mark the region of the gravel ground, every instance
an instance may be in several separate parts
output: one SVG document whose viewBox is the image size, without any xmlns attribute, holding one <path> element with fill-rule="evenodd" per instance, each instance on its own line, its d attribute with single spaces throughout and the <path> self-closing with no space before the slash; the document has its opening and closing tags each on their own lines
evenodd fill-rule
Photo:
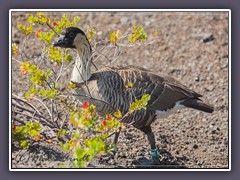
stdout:
<svg viewBox="0 0 240 180">
<path fill-rule="evenodd" d="M 98 33 L 96 37 L 108 37 L 108 33 L 113 30 L 118 29 L 123 32 L 127 30 L 134 24 L 143 26 L 149 34 L 149 38 L 153 39 L 152 30 L 158 30 L 158 38 L 152 43 L 144 46 L 124 47 L 122 55 L 114 64 L 128 64 L 141 66 L 157 73 L 170 75 L 197 92 L 203 95 L 203 100 L 213 105 L 215 110 L 212 114 L 208 114 L 189 109 L 185 109 L 178 112 L 165 119 L 159 119 L 154 122 L 152 126 L 161 155 L 161 165 L 157 167 L 148 166 L 150 156 L 149 147 L 145 135 L 141 132 L 131 127 L 123 129 L 118 144 L 118 151 L 114 159 L 108 162 L 100 163 L 96 160 L 91 163 L 91 167 L 112 168 L 228 168 L 228 157 L 229 153 L 228 148 L 228 122 L 229 124 L 228 114 L 228 14 L 224 12 L 122 12 L 115 13 L 101 12 L 90 13 L 85 12 L 66 13 L 70 15 L 79 15 L 81 18 L 79 26 L 84 30 L 90 27 L 94 27 Z M 29 150 L 22 150 L 13 146 L 12 151 L 12 168 L 58 168 L 61 163 L 69 163 L 69 158 L 62 152 L 57 144 L 49 144 L 44 142 L 40 144 L 33 144 Z M 13 61 L 12 66 L 13 70 L 12 79 L 12 92 L 21 97 L 26 89 L 26 81 L 19 71 L 19 65 Z M 12 41 L 22 44 L 23 36 L 16 27 L 17 22 L 25 23 L 26 19 L 25 13 L 15 13 L 12 17 Z M 38 54 L 41 50 L 30 45 L 30 53 Z M 59 18 L 60 13 L 55 12 L 50 14 L 55 17 Z M 66 79 L 69 80 L 70 71 L 66 73 Z"/>
</svg>

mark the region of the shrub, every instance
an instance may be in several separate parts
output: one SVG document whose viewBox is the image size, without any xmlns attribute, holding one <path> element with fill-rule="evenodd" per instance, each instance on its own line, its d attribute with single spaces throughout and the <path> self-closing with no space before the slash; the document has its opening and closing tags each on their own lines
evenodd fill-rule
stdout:
<svg viewBox="0 0 240 180">
<path fill-rule="evenodd" d="M 33 142 L 39 142 L 45 138 L 46 142 L 51 143 L 55 141 L 66 151 L 72 154 L 71 160 L 73 167 L 86 167 L 93 158 L 104 153 L 109 153 L 110 149 L 114 147 L 109 137 L 120 127 L 123 127 L 121 120 L 135 111 L 145 108 L 150 98 L 147 94 L 137 101 L 131 104 L 129 112 L 124 115 L 118 110 L 113 114 L 107 114 L 103 119 L 97 115 L 95 106 L 85 101 L 82 105 L 82 110 L 78 110 L 79 104 L 74 97 L 71 91 L 75 89 L 76 85 L 72 83 L 68 84 L 66 89 L 60 88 L 58 82 L 62 77 L 65 70 L 69 68 L 76 55 L 71 49 L 64 49 L 53 47 L 51 42 L 67 27 L 76 26 L 80 20 L 80 17 L 76 16 L 71 20 L 66 14 L 59 19 L 53 19 L 40 12 L 34 14 L 29 14 L 27 24 L 18 24 L 17 27 L 25 35 L 26 39 L 30 38 L 34 38 L 43 45 L 39 48 L 42 52 L 37 61 L 25 54 L 26 42 L 20 48 L 14 42 L 12 45 L 12 59 L 19 64 L 19 68 L 22 74 L 28 81 L 28 90 L 24 95 L 24 99 L 13 94 L 15 99 L 12 105 L 12 138 L 13 142 L 18 142 L 19 146 L 23 148 L 29 148 Z M 128 46 L 129 44 L 140 43 L 144 44 L 147 39 L 147 32 L 140 26 L 133 26 L 132 31 L 128 34 L 123 34 L 118 30 L 114 30 L 109 33 L 109 39 L 106 48 L 110 46 L 118 50 L 122 46 Z M 98 53 L 98 57 L 105 55 L 97 51 L 97 44 L 95 37 L 97 31 L 93 28 L 89 28 L 86 34 L 88 39 L 93 47 L 94 53 Z M 56 139 L 49 139 L 42 135 L 47 131 L 51 131 L 56 135 Z M 114 52 L 111 63 L 121 55 Z M 125 88 L 132 88 L 132 83 L 130 82 Z M 110 60 L 106 57 L 108 64 Z M 155 30 L 153 34 L 158 34 Z M 24 112 L 17 111 L 19 109 Z"/>
</svg>

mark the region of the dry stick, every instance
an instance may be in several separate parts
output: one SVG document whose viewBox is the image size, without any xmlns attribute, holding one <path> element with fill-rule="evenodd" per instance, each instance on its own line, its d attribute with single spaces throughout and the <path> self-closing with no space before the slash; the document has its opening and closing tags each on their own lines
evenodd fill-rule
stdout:
<svg viewBox="0 0 240 180">
<path fill-rule="evenodd" d="M 95 51 L 96 51 L 101 55 L 107 59 L 109 63 L 111 62 L 109 58 L 104 54 L 105 52 L 104 53 L 99 51 L 100 50 L 95 49 Z M 96 61 L 95 59 L 94 62 Z M 106 48 L 106 47 L 105 46 L 105 48 Z M 106 49 L 106 51 L 107 51 L 107 50 Z"/>
<path fill-rule="evenodd" d="M 15 117 L 14 116 L 14 121 L 16 121 L 23 125 L 25 125 L 24 121 L 21 120 Z"/>
<path fill-rule="evenodd" d="M 43 101 L 48 98 L 43 99 L 42 101 L 39 99 L 35 97 L 31 98 L 34 99 L 38 101 L 45 107 L 48 112 L 51 118 L 52 115 L 49 109 L 43 102 Z"/>
<path fill-rule="evenodd" d="M 21 99 L 21 98 L 14 94 L 11 95 L 16 96 L 12 98 L 12 99 L 21 101 L 28 105 L 29 106 L 33 109 L 40 114 L 41 114 L 34 105 L 33 105 L 25 100 Z"/>
<path fill-rule="evenodd" d="M 68 112 L 65 117 L 65 118 L 60 127 L 60 130 L 62 128 L 67 121 L 68 113 L 69 115 L 69 109 Z"/>
<path fill-rule="evenodd" d="M 36 108 L 40 108 L 42 104 L 42 102 L 38 102 L 37 106 L 36 107 Z"/>
<path fill-rule="evenodd" d="M 110 65 L 119 58 L 121 54 L 121 49 L 120 51 L 119 46 L 116 46 L 115 52 L 114 55 L 115 57 L 116 51 L 117 49 L 118 51 L 118 53 L 116 58 L 112 60 L 109 64 L 108 64 L 104 66 L 109 66 Z"/>
<path fill-rule="evenodd" d="M 99 53 L 104 57 L 105 57 L 108 62 L 111 63 L 111 58 L 110 53 L 112 49 L 112 46 L 111 45 L 104 47 L 106 48 L 106 52 L 101 52 L 98 51 L 98 53 Z M 104 53 L 105 53 L 107 54 L 105 55 Z"/>
<path fill-rule="evenodd" d="M 19 114 L 29 117 L 33 119 L 31 120 L 34 120 L 36 122 L 40 122 L 47 125 L 48 127 L 53 128 L 54 128 L 54 126 L 45 120 L 44 119 L 44 118 L 37 114 L 36 114 L 34 118 L 32 118 L 32 116 L 33 115 L 29 115 L 25 113 L 23 113 L 19 111 L 15 110 L 14 112 L 18 114 Z M 33 113 L 33 112 L 29 110 L 25 110 L 29 112 L 29 113 Z M 40 119 L 35 119 L 37 117 Z M 20 109 L 22 109 L 21 106 Z"/>
<path fill-rule="evenodd" d="M 114 135 L 115 134 L 117 133 L 115 132 L 114 132 L 110 134 L 106 137 L 108 138 Z"/>
<path fill-rule="evenodd" d="M 66 96 L 66 99 L 68 99 L 69 96 L 73 94 L 68 93 L 68 94 L 63 94 L 58 96 L 62 96 L 65 97 Z M 74 97 L 74 100 L 75 102 L 71 103 L 75 105 L 75 109 L 77 106 L 76 104 L 78 103 L 79 101 L 75 99 L 75 97 L 73 96 Z M 72 108 L 67 106 L 64 106 L 67 107 L 69 111 L 72 110 Z M 62 113 L 64 110 L 61 113 Z M 66 103 L 64 102 L 64 103 Z M 65 105 L 66 105 L 66 104 Z"/>
<path fill-rule="evenodd" d="M 23 115 L 29 117 L 35 122 L 39 123 L 40 122 L 45 125 L 46 125 L 51 128 L 50 131 L 52 131 L 54 133 L 53 129 L 54 130 L 55 129 L 59 130 L 53 126 L 51 125 L 53 124 L 48 124 L 48 122 L 45 122 L 47 121 L 41 119 L 40 117 L 40 119 L 36 119 L 36 117 L 32 118 L 32 115 L 31 114 L 29 115 L 25 113 L 15 110 L 15 113 Z M 19 122 L 19 121 L 21 121 L 15 118 L 13 119 Z M 25 123 L 24 122 L 20 122 L 21 123 L 24 125 Z M 42 126 L 44 130 L 45 128 L 46 130 L 46 127 Z M 48 128 L 47 130 L 49 130 Z"/>
<path fill-rule="evenodd" d="M 22 49 L 22 53 L 20 54 L 23 61 L 25 61 L 23 59 L 23 55 L 28 59 L 30 59 L 26 54 L 24 50 L 25 48 L 25 44 L 28 39 L 30 36 L 26 36 L 26 37 L 23 41 Z"/>
<path fill-rule="evenodd" d="M 120 50 L 118 45 L 116 44 L 115 52 L 114 53 L 113 57 L 115 57 L 116 55 L 116 58 L 111 61 L 110 61 L 106 55 L 103 54 L 107 51 L 107 50 L 103 52 L 100 52 L 103 50 L 99 51 L 101 50 L 98 51 L 95 47 L 95 50 L 99 53 L 101 54 L 94 60 L 94 63 L 100 56 L 101 55 L 103 56 L 109 61 L 108 64 L 104 65 L 107 66 L 109 66 L 110 65 L 119 58 L 121 54 L 121 50 Z M 122 39 L 123 39 L 129 35 L 127 34 L 126 34 L 121 37 L 119 38 Z M 111 47 L 113 46 L 106 46 L 101 49 L 103 49 L 107 47 L 113 48 Z M 116 50 L 118 50 L 117 53 L 118 51 L 117 57 L 116 54 Z M 110 41 L 107 42 L 110 43 Z"/>
<path fill-rule="evenodd" d="M 53 123 L 53 99 L 51 98 L 50 102 L 51 100 L 51 120 Z"/>
<path fill-rule="evenodd" d="M 55 81 L 55 83 L 59 80 L 62 74 L 64 63 L 63 64 L 64 60 L 64 55 L 62 55 L 62 60 L 60 70 L 58 74 L 58 76 Z"/>
<path fill-rule="evenodd" d="M 108 66 L 110 65 L 120 57 L 121 51 L 119 48 L 120 47 L 116 44 L 115 48 L 116 46 L 115 51 L 113 57 L 115 57 L 115 56 L 117 57 L 112 60 L 111 60 L 103 53 L 107 53 L 105 52 L 110 51 L 113 46 L 109 45 L 111 46 L 104 46 L 101 50 L 97 50 L 95 47 L 94 50 L 100 54 L 97 58 L 95 58 L 94 62 L 98 60 L 98 59 L 101 55 L 107 59 L 108 60 L 108 64 L 104 66 Z M 106 48 L 110 48 L 108 49 L 107 49 L 102 52 L 103 48 L 104 49 Z M 116 54 L 117 52 L 117 56 Z"/>
<path fill-rule="evenodd" d="M 64 68 L 65 71 L 71 66 L 75 63 L 74 62 L 70 62 L 72 63 L 68 63 L 70 64 L 68 65 Z"/>
<path fill-rule="evenodd" d="M 41 52 L 40 58 L 41 56 L 40 65 L 44 59 L 45 61 L 45 56 L 46 52 L 45 54 L 46 44 L 43 42 L 42 41 L 43 46 L 43 50 Z"/>
<path fill-rule="evenodd" d="M 144 43 L 140 43 L 128 44 L 118 43 L 118 46 L 125 47 L 133 47 L 137 45 L 138 46 L 140 46 L 152 44 L 157 40 L 152 40 L 152 41 Z"/>
<path fill-rule="evenodd" d="M 105 52 L 109 50 L 105 47 L 107 46 L 104 46 L 102 49 L 98 50 L 95 48 L 94 49 L 95 51 L 92 55 L 93 58 L 94 54 L 99 53 L 99 54 L 94 60 L 94 62 L 98 60 L 101 56 L 104 56 L 106 58 L 108 57 L 103 53 L 107 53 Z M 110 63 L 110 60 L 109 61 Z"/>
<path fill-rule="evenodd" d="M 92 60 L 91 58 L 91 62 L 93 66 L 94 66 L 97 71 L 98 69 L 98 68 Z"/>
<path fill-rule="evenodd" d="M 56 119 L 55 122 L 58 128 L 60 129 L 60 125 L 58 123 L 59 118 L 60 120 L 60 117 L 59 117 L 61 113 L 58 111 L 62 111 L 58 109 L 58 105 L 59 104 L 55 103 L 54 102 L 55 108 Z M 54 99 L 54 101 L 55 101 L 55 100 Z"/>
<path fill-rule="evenodd" d="M 110 40 L 107 40 L 107 41 L 103 39 L 101 39 L 101 41 L 100 39 L 97 43 L 95 39 L 94 41 L 94 46 L 91 47 L 96 48 L 97 45 L 102 46 L 104 46 L 110 43 Z M 104 41 L 106 42 L 103 42 Z M 101 44 L 101 42 L 102 42 L 102 43 Z"/>
<path fill-rule="evenodd" d="M 63 60 L 60 68 L 60 70 L 57 77 L 55 81 L 56 84 L 57 82 L 60 78 L 61 78 L 63 70 Z"/>
<path fill-rule="evenodd" d="M 42 101 L 39 99 L 34 97 L 31 99 L 34 99 L 40 102 L 47 110 L 51 118 L 52 115 L 47 107 L 47 106 L 42 102 L 46 99 L 48 98 L 42 99 L 44 100 Z M 39 116 L 39 114 L 42 114 L 37 110 L 38 109 L 33 106 L 35 108 L 32 108 L 36 111 L 34 113 L 33 111 L 32 119 L 35 115 L 37 111 Z M 26 101 L 21 100 L 27 104 L 32 105 Z M 47 119 L 41 115 L 42 117 L 41 118 Z"/>
<path fill-rule="evenodd" d="M 22 64 L 22 62 L 12 57 L 12 60 L 16 61 L 17 63 Z"/>
<path fill-rule="evenodd" d="M 28 109 L 22 106 L 15 104 L 14 105 L 14 106 L 22 110 L 32 113 L 34 113 L 34 111 Z M 41 115 L 37 113 L 38 114 L 34 114 L 37 116 L 41 118 L 46 118 Z"/>
<path fill-rule="evenodd" d="M 52 30 L 53 30 L 53 31 L 57 36 L 61 36 L 55 31 L 55 29 L 51 27 L 49 23 L 48 22 L 46 23 L 48 27 Z"/>
</svg>

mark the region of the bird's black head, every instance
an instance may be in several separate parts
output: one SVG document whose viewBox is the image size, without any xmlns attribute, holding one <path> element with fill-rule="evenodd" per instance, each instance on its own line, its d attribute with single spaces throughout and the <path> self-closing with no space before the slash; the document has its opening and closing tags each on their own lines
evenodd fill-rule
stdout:
<svg viewBox="0 0 240 180">
<path fill-rule="evenodd" d="M 69 27 L 62 31 L 62 32 L 59 38 L 53 45 L 54 47 L 71 48 L 76 48 L 76 41 L 82 41 L 87 40 L 85 33 L 80 29 L 76 27 Z"/>
</svg>

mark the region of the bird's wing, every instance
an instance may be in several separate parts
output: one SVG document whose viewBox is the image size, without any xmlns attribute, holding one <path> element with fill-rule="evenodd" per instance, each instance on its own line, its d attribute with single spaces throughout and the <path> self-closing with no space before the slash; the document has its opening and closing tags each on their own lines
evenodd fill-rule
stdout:
<svg viewBox="0 0 240 180">
<path fill-rule="evenodd" d="M 183 85 L 178 81 L 168 76 L 162 75 L 161 76 L 154 73 L 145 69 L 131 66 L 125 67 L 127 66 L 119 66 L 112 69 L 118 72 L 121 77 L 125 90 L 129 93 L 130 97 L 129 99 L 130 103 L 139 99 L 145 94 L 150 94 L 151 98 L 148 104 L 147 108 L 150 110 L 165 110 L 173 107 L 176 103 L 178 101 L 185 99 L 197 99 L 202 96 L 197 93 Z M 127 86 L 131 83 L 131 87 Z"/>
</svg>

